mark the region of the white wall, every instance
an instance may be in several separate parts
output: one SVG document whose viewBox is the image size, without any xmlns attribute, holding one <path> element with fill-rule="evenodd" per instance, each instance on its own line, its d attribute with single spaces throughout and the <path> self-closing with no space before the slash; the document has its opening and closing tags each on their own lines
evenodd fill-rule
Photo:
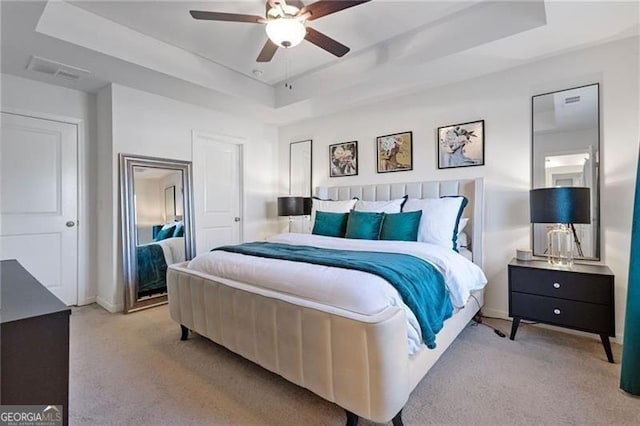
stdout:
<svg viewBox="0 0 640 426">
<path fill-rule="evenodd" d="M 1 98 L 2 111 L 11 112 L 32 116 L 63 121 L 80 121 L 79 166 L 78 174 L 79 182 L 79 235 L 78 248 L 79 252 L 78 273 L 78 305 L 94 303 L 97 289 L 95 256 L 96 224 L 96 177 L 94 173 L 97 153 L 96 142 L 96 96 L 91 94 L 5 74 L 2 73 L 0 82 L 2 87 Z"/>
<path fill-rule="evenodd" d="M 638 123 L 638 39 L 634 38 L 582 50 L 456 84 L 393 99 L 333 115 L 302 122 L 280 128 L 280 194 L 288 193 L 288 143 L 313 138 L 313 186 L 469 178 L 481 176 L 485 178 L 485 272 L 488 278 L 485 313 L 507 317 L 508 305 L 507 280 L 507 264 L 514 255 L 517 248 L 530 247 L 528 192 L 531 186 L 531 96 L 596 82 L 601 83 L 601 112 L 602 144 L 601 155 L 603 164 L 601 213 L 603 261 L 616 273 L 616 325 L 618 337 L 622 334 L 627 285 L 632 209 L 639 136 Z M 477 120 L 485 119 L 485 166 L 443 170 L 437 170 L 436 129 L 440 126 Z M 414 131 L 414 171 L 376 175 L 375 136 L 408 130 Z M 328 144 L 352 140 L 359 140 L 359 175 L 354 177 L 328 178 Z"/>
<path fill-rule="evenodd" d="M 275 231 L 275 221 L 269 221 L 267 217 L 275 217 L 274 205 L 277 194 L 277 128 L 259 122 L 214 111 L 115 84 L 101 91 L 98 96 L 99 107 L 101 95 L 105 98 L 105 114 L 100 116 L 101 123 L 110 123 L 111 136 L 105 130 L 104 140 L 100 140 L 101 147 L 108 146 L 108 155 L 100 155 L 101 179 L 98 188 L 113 208 L 98 211 L 102 215 L 101 226 L 105 226 L 106 234 L 99 238 L 99 246 L 119 260 L 116 268 L 105 268 L 101 272 L 98 302 L 112 313 L 123 309 L 123 290 L 121 268 L 120 232 L 118 198 L 118 153 L 192 161 L 192 131 L 198 131 L 229 136 L 243 140 L 244 166 L 243 181 L 246 201 L 244 222 L 244 238 L 248 240 L 261 239 Z"/>
</svg>

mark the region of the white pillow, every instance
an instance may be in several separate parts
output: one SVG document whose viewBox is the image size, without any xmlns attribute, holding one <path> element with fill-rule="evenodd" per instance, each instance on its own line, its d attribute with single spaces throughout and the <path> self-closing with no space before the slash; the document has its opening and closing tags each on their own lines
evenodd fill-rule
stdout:
<svg viewBox="0 0 640 426">
<path fill-rule="evenodd" d="M 464 248 L 470 248 L 470 243 L 468 234 L 464 230 L 467 225 L 469 221 L 469 218 L 461 218 L 458 224 L 458 232 L 456 244 L 457 249 Z"/>
<path fill-rule="evenodd" d="M 468 234 L 464 232 L 460 232 L 458 235 L 457 242 L 458 249 L 463 248 L 469 248 L 469 241 Z"/>
<path fill-rule="evenodd" d="M 407 196 L 404 196 L 403 198 L 385 201 L 369 201 L 357 200 L 355 207 L 355 211 L 370 212 L 385 213 L 389 214 L 396 213 L 400 213 L 402 208 L 403 203 L 407 200 Z"/>
<path fill-rule="evenodd" d="M 320 211 L 338 213 L 348 213 L 353 209 L 355 205 L 358 200 L 356 198 L 342 201 L 324 200 L 313 198 L 312 202 L 311 225 L 315 224 L 315 219 L 316 211 Z"/>
<path fill-rule="evenodd" d="M 456 250 L 456 246 L 457 234 L 456 229 L 462 210 L 466 204 L 466 198 L 461 196 L 457 197 L 428 198 L 424 199 L 408 199 L 404 206 L 403 211 L 406 212 L 422 210 L 422 215 L 418 232 L 418 241 L 434 244 L 451 249 Z"/>
<path fill-rule="evenodd" d="M 461 234 L 468 223 L 469 222 L 469 218 L 461 218 L 458 224 L 458 235 L 460 235 Z"/>
</svg>

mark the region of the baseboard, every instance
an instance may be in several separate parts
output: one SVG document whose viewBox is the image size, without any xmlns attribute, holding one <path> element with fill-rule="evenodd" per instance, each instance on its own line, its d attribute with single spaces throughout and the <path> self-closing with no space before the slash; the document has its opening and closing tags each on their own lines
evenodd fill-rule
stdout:
<svg viewBox="0 0 640 426">
<path fill-rule="evenodd" d="M 544 324 L 535 324 L 534 326 L 538 327 L 552 330 L 569 334 L 581 336 L 600 341 L 600 336 L 596 334 L 590 333 Z M 482 309 L 483 314 L 489 317 L 494 317 L 511 321 L 511 319 L 506 311 L 488 308 L 487 309 L 486 304 Z M 621 345 L 623 344 L 623 333 L 619 332 L 616 332 L 616 337 L 610 339 L 611 341 Z"/>
<path fill-rule="evenodd" d="M 91 297 L 83 300 L 79 300 L 77 304 L 77 306 L 82 306 L 91 304 L 96 303 L 96 297 Z"/>
<path fill-rule="evenodd" d="M 97 296 L 96 299 L 96 303 L 111 313 L 115 313 L 122 312 L 124 308 L 124 304 L 118 304 L 116 305 L 109 302 L 103 299 L 99 296 Z"/>
</svg>

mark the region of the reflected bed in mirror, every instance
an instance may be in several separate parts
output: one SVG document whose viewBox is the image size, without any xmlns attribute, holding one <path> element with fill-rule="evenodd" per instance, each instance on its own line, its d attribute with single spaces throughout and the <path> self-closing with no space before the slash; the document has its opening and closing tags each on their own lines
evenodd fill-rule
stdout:
<svg viewBox="0 0 640 426">
<path fill-rule="evenodd" d="M 120 154 L 120 170 L 123 249 L 123 267 L 125 291 L 125 312 L 130 312 L 144 308 L 166 303 L 167 299 L 166 273 L 168 265 L 191 259 L 194 253 L 194 245 L 191 200 L 191 163 L 173 160 L 133 156 Z"/>
<path fill-rule="evenodd" d="M 599 114 L 599 84 L 591 85 L 539 95 L 532 97 L 532 188 L 567 187 L 586 187 L 590 188 L 591 224 L 575 224 L 576 240 L 574 258 L 578 260 L 600 260 L 599 205 L 599 159 L 600 137 Z M 537 256 L 547 256 L 547 233 L 554 225 L 550 224 L 533 224 L 533 254 Z"/>
</svg>

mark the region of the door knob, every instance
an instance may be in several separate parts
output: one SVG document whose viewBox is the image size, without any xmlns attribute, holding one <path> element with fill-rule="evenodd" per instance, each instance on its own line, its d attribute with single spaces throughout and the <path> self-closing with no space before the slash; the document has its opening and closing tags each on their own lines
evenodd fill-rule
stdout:
<svg viewBox="0 0 640 426">
<path fill-rule="evenodd" d="M 240 222 L 241 218 L 240 220 L 240 217 L 235 217 L 234 220 L 236 222 Z"/>
<path fill-rule="evenodd" d="M 67 221 L 66 224 L 67 227 L 71 227 L 75 226 L 75 221 Z"/>
</svg>

